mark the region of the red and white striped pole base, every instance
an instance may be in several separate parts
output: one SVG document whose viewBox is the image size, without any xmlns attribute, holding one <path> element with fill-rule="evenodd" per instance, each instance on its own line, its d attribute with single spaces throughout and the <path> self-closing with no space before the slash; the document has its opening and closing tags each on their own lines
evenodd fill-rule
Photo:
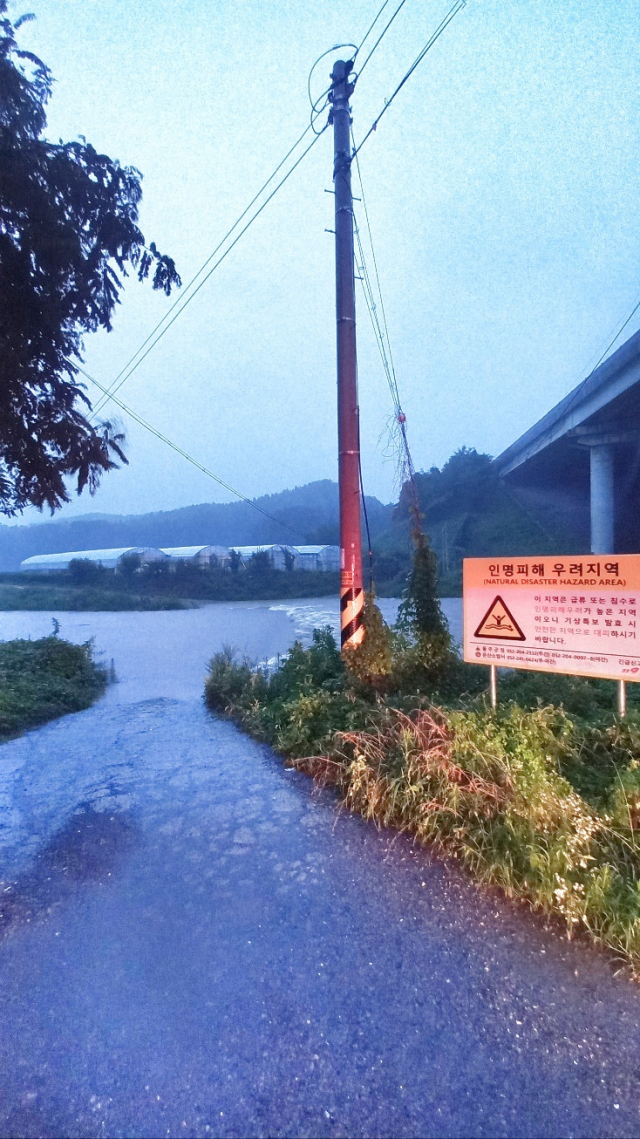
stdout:
<svg viewBox="0 0 640 1139">
<path fill-rule="evenodd" d="M 340 606 L 341 630 L 341 649 L 356 648 L 362 643 L 365 633 L 363 621 L 364 599 L 364 591 L 362 587 L 356 587 L 352 584 L 353 576 L 350 572 L 343 571 L 341 575 Z"/>
</svg>

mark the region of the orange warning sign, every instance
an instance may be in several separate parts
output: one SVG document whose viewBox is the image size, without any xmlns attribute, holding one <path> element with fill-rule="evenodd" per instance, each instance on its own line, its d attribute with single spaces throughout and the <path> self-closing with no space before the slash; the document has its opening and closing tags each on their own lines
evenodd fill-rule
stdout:
<svg viewBox="0 0 640 1139">
<path fill-rule="evenodd" d="M 522 641 L 526 639 L 517 622 L 500 596 L 496 596 L 475 632 L 474 637 L 487 638 L 495 638 Z"/>
<path fill-rule="evenodd" d="M 469 662 L 513 668 L 635 681 L 640 681 L 640 555 L 594 554 L 570 556 L 541 556 L 465 559 L 463 568 L 464 660 Z"/>
</svg>

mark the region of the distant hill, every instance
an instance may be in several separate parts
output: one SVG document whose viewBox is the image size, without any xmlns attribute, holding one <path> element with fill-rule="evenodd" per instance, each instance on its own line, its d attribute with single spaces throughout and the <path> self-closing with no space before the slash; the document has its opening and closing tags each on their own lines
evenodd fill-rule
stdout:
<svg viewBox="0 0 640 1139">
<path fill-rule="evenodd" d="M 61 519 L 29 526 L 0 526 L 0 572 L 16 570 L 23 559 L 34 554 L 140 545 L 157 547 L 201 544 L 242 545 L 278 542 L 294 544 L 338 543 L 338 486 L 328 479 L 254 500 L 275 522 L 242 502 L 219 504 L 206 503 L 170 511 L 132 516 L 88 516 L 71 521 Z M 547 503 L 532 504 L 499 479 L 490 456 L 463 447 L 441 467 L 417 473 L 416 484 L 425 527 L 438 558 L 440 587 L 444 596 L 460 594 L 463 557 L 577 552 L 589 544 L 574 519 L 556 516 Z M 411 490 L 405 484 L 397 506 L 381 504 L 376 498 L 366 498 L 374 550 L 376 582 L 381 593 L 397 595 L 403 591 L 410 564 Z"/>
<path fill-rule="evenodd" d="M 56 519 L 49 523 L 23 526 L 0 526 L 0 571 L 17 570 L 22 560 L 35 554 L 141 545 L 156 547 L 203 544 L 238 545 L 281 542 L 292 544 L 338 543 L 338 485 L 330 480 L 321 480 L 296 488 L 256 499 L 256 504 L 273 517 L 272 521 L 244 502 L 221 504 L 205 503 L 169 511 L 127 516 L 91 515 L 72 520 Z M 387 529 L 393 509 L 368 496 L 367 509 L 373 536 Z"/>
<path fill-rule="evenodd" d="M 577 520 L 560 515 L 542 501 L 534 505 L 500 479 L 489 455 L 477 453 L 474 449 L 461 448 L 443 466 L 416 474 L 417 490 L 425 528 L 438 559 L 440 585 L 443 595 L 452 596 L 461 593 L 463 559 L 468 557 L 521 556 L 574 552 L 588 549 L 588 536 L 583 533 Z M 399 549 L 410 528 L 410 510 L 413 499 L 410 488 L 405 485 L 400 496 L 400 503 L 393 513 L 391 525 L 378 543 L 380 548 Z"/>
</svg>

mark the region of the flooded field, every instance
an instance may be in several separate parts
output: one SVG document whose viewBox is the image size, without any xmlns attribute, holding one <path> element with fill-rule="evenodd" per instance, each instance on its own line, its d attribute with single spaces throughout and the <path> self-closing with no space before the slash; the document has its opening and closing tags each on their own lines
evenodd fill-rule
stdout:
<svg viewBox="0 0 640 1139">
<path fill-rule="evenodd" d="M 213 653 L 226 644 L 234 646 L 240 654 L 258 662 L 273 661 L 288 650 L 295 638 L 309 644 L 314 627 L 330 625 L 339 638 L 339 612 L 337 599 L 330 597 L 277 602 L 231 602 L 205 605 L 193 610 L 159 612 L 96 613 L 44 612 L 6 612 L 0 614 L 0 639 L 5 640 L 20 637 L 39 637 L 51 634 L 53 617 L 59 622 L 61 636 L 75 642 L 94 639 L 97 658 L 108 666 L 113 661 L 119 684 L 110 689 L 105 699 L 109 702 L 128 702 L 161 696 L 186 700 L 201 693 L 207 664 Z M 461 600 L 446 598 L 442 604 L 454 637 L 461 639 Z M 393 599 L 381 599 L 380 603 L 385 619 L 395 620 L 399 603 Z"/>
</svg>

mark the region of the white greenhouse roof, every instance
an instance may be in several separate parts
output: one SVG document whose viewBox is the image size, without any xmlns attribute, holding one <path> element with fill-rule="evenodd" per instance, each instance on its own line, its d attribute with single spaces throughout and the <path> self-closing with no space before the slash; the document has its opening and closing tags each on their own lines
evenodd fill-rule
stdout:
<svg viewBox="0 0 640 1139">
<path fill-rule="evenodd" d="M 28 568 L 36 565 L 45 565 L 54 568 L 58 566 L 67 565 L 70 561 L 78 559 L 89 560 L 95 562 L 119 560 L 123 555 L 142 554 L 149 552 L 159 553 L 155 548 L 137 546 L 111 549 L 95 550 L 72 551 L 31 556 L 21 562 L 21 567 Z"/>
<path fill-rule="evenodd" d="M 194 558 L 204 551 L 212 551 L 227 552 L 225 547 L 206 544 L 204 545 L 166 548 L 166 547 L 161 548 L 161 552 L 171 557 L 184 558 Z"/>
<path fill-rule="evenodd" d="M 328 549 L 337 548 L 326 545 L 305 545 L 303 546 L 296 546 L 291 548 L 300 555 L 317 555 Z"/>
</svg>

